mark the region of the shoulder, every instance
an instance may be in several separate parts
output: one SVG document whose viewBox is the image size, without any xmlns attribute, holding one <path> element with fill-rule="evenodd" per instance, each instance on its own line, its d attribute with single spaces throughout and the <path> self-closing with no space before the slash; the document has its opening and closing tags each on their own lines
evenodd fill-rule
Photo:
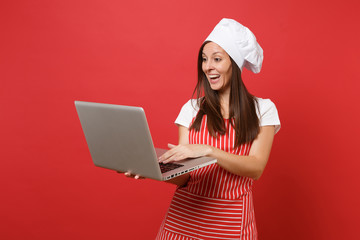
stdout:
<svg viewBox="0 0 360 240">
<path fill-rule="evenodd" d="M 265 99 L 256 97 L 257 105 L 257 112 L 260 122 L 260 126 L 274 125 L 277 133 L 280 129 L 280 125 L 281 126 L 279 117 L 277 109 L 275 104 L 269 99 Z"/>
<path fill-rule="evenodd" d="M 191 99 L 189 100 L 184 104 L 182 108 L 187 109 L 190 111 L 195 111 L 197 112 L 199 110 L 198 101 L 197 99 Z"/>
<path fill-rule="evenodd" d="M 198 110 L 199 112 L 199 107 L 197 99 L 190 99 L 183 105 L 177 118 L 175 121 L 175 124 L 181 125 L 187 127 L 187 129 L 190 125 L 193 119 L 197 114 Z"/>
<path fill-rule="evenodd" d="M 271 108 L 276 108 L 275 104 L 269 99 L 259 98 L 260 97 L 255 97 L 256 100 L 258 104 L 258 109 L 260 113 L 264 113 L 263 112 L 270 109 Z"/>
</svg>

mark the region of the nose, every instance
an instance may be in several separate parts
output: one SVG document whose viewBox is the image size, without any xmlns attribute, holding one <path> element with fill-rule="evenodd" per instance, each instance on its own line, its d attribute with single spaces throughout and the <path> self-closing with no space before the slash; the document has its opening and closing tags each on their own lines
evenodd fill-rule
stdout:
<svg viewBox="0 0 360 240">
<path fill-rule="evenodd" d="M 214 69 L 213 64 L 211 60 L 207 60 L 209 61 L 203 62 L 203 71 L 206 72 L 210 70 Z"/>
</svg>

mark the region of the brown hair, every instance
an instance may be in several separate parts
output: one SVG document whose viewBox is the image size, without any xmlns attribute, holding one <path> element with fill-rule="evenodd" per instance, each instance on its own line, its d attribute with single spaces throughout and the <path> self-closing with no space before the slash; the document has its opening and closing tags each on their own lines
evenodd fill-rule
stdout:
<svg viewBox="0 0 360 240">
<path fill-rule="evenodd" d="M 235 146 L 237 147 L 242 144 L 252 142 L 257 136 L 260 130 L 258 117 L 256 113 L 256 107 L 258 107 L 257 99 L 249 93 L 244 84 L 241 77 L 241 70 L 230 56 L 232 67 L 232 75 L 230 81 L 230 91 L 229 114 L 230 123 L 235 130 Z M 196 95 L 199 110 L 193 124 L 189 127 L 199 132 L 202 119 L 204 115 L 207 115 L 207 126 L 211 136 L 216 137 L 218 133 L 222 135 L 226 133 L 225 123 L 221 111 L 219 96 L 217 91 L 212 90 L 205 74 L 202 69 L 202 54 L 204 46 L 209 42 L 204 42 L 199 51 L 198 58 L 198 79 L 197 84 L 193 93 L 193 97 Z"/>
</svg>

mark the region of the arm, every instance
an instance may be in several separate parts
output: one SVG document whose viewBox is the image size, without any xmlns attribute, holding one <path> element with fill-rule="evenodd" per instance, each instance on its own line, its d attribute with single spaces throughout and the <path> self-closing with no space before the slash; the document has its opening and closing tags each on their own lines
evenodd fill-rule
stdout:
<svg viewBox="0 0 360 240">
<path fill-rule="evenodd" d="M 248 156 L 241 156 L 229 153 L 208 145 L 193 144 L 195 145 L 188 144 L 168 145 L 173 148 L 163 155 L 159 160 L 165 162 L 178 161 L 190 157 L 209 156 L 217 159 L 217 164 L 228 171 L 237 175 L 249 177 L 255 179 L 259 179 L 263 172 L 267 163 L 270 153 L 275 132 L 274 126 L 265 126 L 260 128 L 260 132 L 256 139 L 253 142 Z"/>
<path fill-rule="evenodd" d="M 180 186 L 184 186 L 187 182 L 188 181 L 190 176 L 189 173 L 187 173 L 171 179 L 166 181 L 166 182 L 174 184 Z M 189 135 L 189 131 L 186 127 L 178 125 L 179 129 L 179 144 L 189 144 L 189 139 L 188 141 Z"/>
<path fill-rule="evenodd" d="M 244 176 L 252 178 L 256 180 L 259 179 L 263 172 L 267 163 L 270 154 L 274 136 L 275 134 L 275 130 L 273 126 L 266 126 L 260 128 L 260 132 L 257 138 L 253 142 L 248 156 L 241 156 L 225 152 L 216 148 L 211 147 L 211 151 L 208 155 L 217 159 L 218 165 L 230 172 L 240 176 Z"/>
</svg>

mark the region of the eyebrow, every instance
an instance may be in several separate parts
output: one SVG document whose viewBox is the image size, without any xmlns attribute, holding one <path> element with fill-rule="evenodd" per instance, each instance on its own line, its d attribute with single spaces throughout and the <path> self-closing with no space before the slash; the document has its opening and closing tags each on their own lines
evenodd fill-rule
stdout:
<svg viewBox="0 0 360 240">
<path fill-rule="evenodd" d="M 222 54 L 222 52 L 215 52 L 211 55 L 219 54 Z M 202 53 L 203 55 L 207 55 L 203 52 Z"/>
</svg>

